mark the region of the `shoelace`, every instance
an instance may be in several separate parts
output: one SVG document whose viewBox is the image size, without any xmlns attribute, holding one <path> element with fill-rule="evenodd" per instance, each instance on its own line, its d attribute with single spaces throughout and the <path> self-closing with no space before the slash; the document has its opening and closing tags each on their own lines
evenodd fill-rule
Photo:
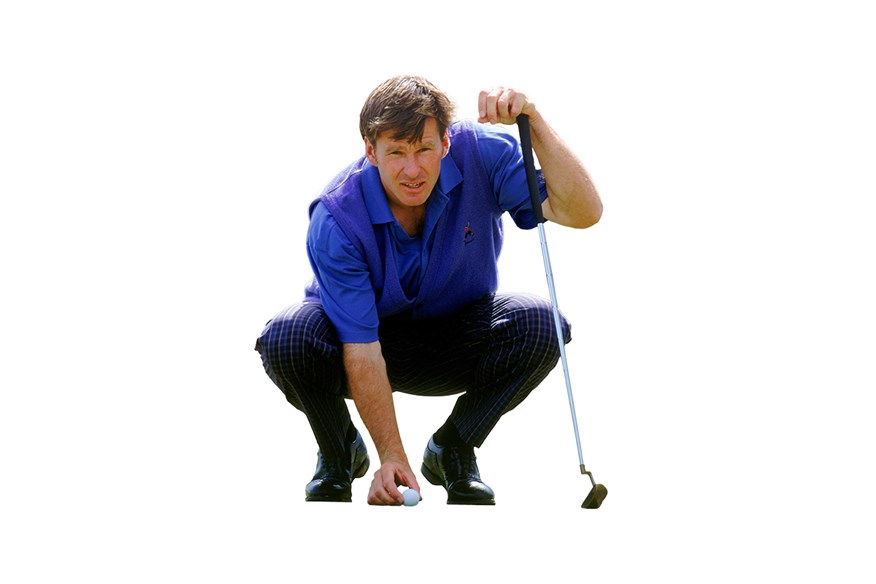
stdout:
<svg viewBox="0 0 876 584">
<path fill-rule="evenodd" d="M 467 476 L 478 476 L 478 470 L 476 464 L 476 458 L 472 449 L 461 447 L 449 447 L 447 452 L 448 462 L 448 466 L 445 470 L 449 477 L 455 479 Z"/>
<path fill-rule="evenodd" d="M 352 471 L 349 464 L 345 464 L 344 460 L 326 458 L 319 451 L 318 453 L 319 460 L 317 465 L 321 464 L 323 476 L 352 477 Z"/>
</svg>

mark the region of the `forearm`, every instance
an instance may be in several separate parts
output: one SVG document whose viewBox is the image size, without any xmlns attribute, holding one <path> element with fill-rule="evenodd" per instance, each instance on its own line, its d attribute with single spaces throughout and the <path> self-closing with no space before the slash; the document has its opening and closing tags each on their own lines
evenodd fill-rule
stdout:
<svg viewBox="0 0 876 584">
<path fill-rule="evenodd" d="M 571 227 L 586 228 L 598 222 L 602 213 L 602 203 L 594 184 L 584 165 L 539 113 L 535 112 L 530 118 L 532 145 L 543 172 L 549 195 L 543 206 L 544 216 L 553 222 Z"/>
<path fill-rule="evenodd" d="M 388 378 L 379 342 L 371 343 L 346 343 L 343 348 L 344 363 L 350 392 L 359 413 L 375 445 L 382 463 L 392 460 L 408 465 L 397 424 L 391 387 Z"/>
</svg>

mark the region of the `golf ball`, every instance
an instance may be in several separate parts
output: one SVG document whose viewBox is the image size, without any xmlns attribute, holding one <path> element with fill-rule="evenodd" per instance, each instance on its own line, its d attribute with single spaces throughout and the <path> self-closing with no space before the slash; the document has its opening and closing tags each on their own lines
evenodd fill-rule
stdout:
<svg viewBox="0 0 876 584">
<path fill-rule="evenodd" d="M 416 490 L 412 489 L 408 489 L 403 492 L 404 502 L 404 506 L 415 506 L 419 503 L 420 499 L 420 495 Z"/>
</svg>

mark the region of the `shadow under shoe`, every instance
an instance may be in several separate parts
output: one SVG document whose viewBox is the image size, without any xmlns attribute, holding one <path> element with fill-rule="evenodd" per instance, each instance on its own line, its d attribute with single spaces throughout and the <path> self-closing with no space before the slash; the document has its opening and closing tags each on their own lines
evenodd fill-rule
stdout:
<svg viewBox="0 0 876 584">
<path fill-rule="evenodd" d="M 316 470 L 312 480 L 305 486 L 306 501 L 351 502 L 352 498 L 352 492 L 351 487 L 353 479 L 362 477 L 368 470 L 370 463 L 365 444 L 357 430 L 355 437 L 348 447 L 348 455 L 342 458 L 325 458 L 319 450 Z"/>
<path fill-rule="evenodd" d="M 443 447 L 436 444 L 433 437 L 429 442 L 425 451 L 421 471 L 423 475 L 431 484 L 444 487 L 448 495 L 447 504 L 480 505 L 495 505 L 494 491 L 482 481 L 480 477 L 473 448 L 465 445 L 458 445 Z"/>
</svg>

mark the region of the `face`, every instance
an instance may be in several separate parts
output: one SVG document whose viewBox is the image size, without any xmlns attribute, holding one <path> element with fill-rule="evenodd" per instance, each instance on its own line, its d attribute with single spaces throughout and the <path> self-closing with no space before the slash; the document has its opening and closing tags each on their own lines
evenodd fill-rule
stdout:
<svg viewBox="0 0 876 584">
<path fill-rule="evenodd" d="M 366 158 L 378 168 L 382 184 L 387 194 L 391 210 L 408 210 L 425 205 L 439 177 L 441 160 L 449 148 L 449 138 L 446 132 L 443 137 L 439 135 L 436 120 L 430 117 L 426 122 L 424 132 L 420 141 L 413 143 L 391 139 L 389 131 L 381 133 L 376 140 L 376 145 L 365 139 L 366 149 Z"/>
</svg>

